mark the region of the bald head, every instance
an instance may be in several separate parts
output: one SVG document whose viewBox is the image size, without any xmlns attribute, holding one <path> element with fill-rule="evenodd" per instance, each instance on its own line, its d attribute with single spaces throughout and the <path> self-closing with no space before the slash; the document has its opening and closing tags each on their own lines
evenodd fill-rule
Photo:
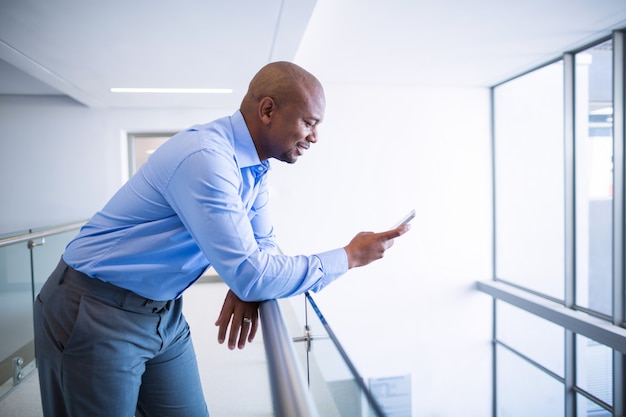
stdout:
<svg viewBox="0 0 626 417">
<path fill-rule="evenodd" d="M 270 63 L 265 66 L 255 75 L 251 81 L 247 92 L 242 101 L 241 108 L 242 112 L 255 111 L 258 104 L 264 97 L 271 97 L 276 103 L 279 106 L 298 100 L 307 100 L 315 97 L 313 96 L 324 97 L 322 85 L 316 77 L 296 64 L 284 61 Z"/>
<path fill-rule="evenodd" d="M 322 120 L 325 108 L 325 99 L 322 85 L 316 77 L 297 65 L 285 61 L 271 63 L 263 67 L 252 79 L 247 92 L 242 101 L 240 109 L 261 160 L 273 158 L 292 163 L 313 143 L 317 142 L 317 126 Z"/>
</svg>

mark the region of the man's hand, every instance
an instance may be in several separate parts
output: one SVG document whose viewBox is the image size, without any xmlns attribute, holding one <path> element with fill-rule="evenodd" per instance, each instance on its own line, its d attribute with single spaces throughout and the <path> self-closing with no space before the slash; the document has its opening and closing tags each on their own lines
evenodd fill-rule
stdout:
<svg viewBox="0 0 626 417">
<path fill-rule="evenodd" d="M 230 332 L 228 342 L 228 349 L 234 350 L 236 345 L 240 349 L 245 348 L 246 341 L 252 342 L 256 334 L 258 326 L 258 312 L 259 302 L 245 302 L 240 299 L 229 289 L 218 318 L 214 325 L 219 326 L 218 335 L 218 341 L 221 345 L 225 340 L 227 330 L 230 322 Z"/>
<path fill-rule="evenodd" d="M 366 232 L 362 232 L 356 235 L 347 246 L 344 247 L 348 258 L 348 267 L 351 268 L 363 266 L 383 257 L 385 251 L 393 245 L 394 239 L 404 234 L 411 228 L 409 224 L 380 233 Z"/>
</svg>

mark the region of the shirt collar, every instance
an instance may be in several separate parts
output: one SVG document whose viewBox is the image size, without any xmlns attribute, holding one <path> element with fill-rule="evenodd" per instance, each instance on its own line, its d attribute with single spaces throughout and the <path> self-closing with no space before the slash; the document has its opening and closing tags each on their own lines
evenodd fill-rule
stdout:
<svg viewBox="0 0 626 417">
<path fill-rule="evenodd" d="M 260 161 L 257 151 L 242 114 L 240 110 L 237 110 L 231 117 L 231 123 L 234 136 L 234 147 L 240 167 L 244 168 L 245 167 L 258 166 L 262 167 L 263 171 L 269 169 L 269 161 Z"/>
</svg>

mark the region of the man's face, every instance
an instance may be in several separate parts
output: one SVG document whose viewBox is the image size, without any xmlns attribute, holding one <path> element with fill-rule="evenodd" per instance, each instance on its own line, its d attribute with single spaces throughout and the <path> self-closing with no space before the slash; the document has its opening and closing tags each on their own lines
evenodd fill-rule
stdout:
<svg viewBox="0 0 626 417">
<path fill-rule="evenodd" d="M 295 163 L 299 157 L 310 147 L 311 143 L 317 143 L 317 128 L 323 117 L 325 104 L 323 96 L 310 96 L 302 100 L 283 105 L 284 106 L 275 109 L 272 118 L 272 123 L 268 143 L 268 147 L 270 151 L 270 156 L 287 163 Z"/>
</svg>

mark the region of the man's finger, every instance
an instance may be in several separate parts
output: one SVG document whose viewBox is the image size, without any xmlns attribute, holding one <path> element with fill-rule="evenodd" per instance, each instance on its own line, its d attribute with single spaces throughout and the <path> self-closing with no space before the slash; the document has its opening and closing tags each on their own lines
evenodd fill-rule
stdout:
<svg viewBox="0 0 626 417">
<path fill-rule="evenodd" d="M 249 336 L 249 332 L 251 331 L 252 325 L 252 319 L 246 318 L 244 318 L 239 337 L 239 340 L 238 345 L 239 349 L 243 349 Z"/>
<path fill-rule="evenodd" d="M 248 336 L 248 342 L 252 342 L 254 340 L 258 327 L 258 319 L 253 317 L 252 324 L 249 335 Z"/>
<path fill-rule="evenodd" d="M 226 333 L 228 329 L 228 325 L 230 320 L 226 320 L 223 318 L 221 318 L 216 321 L 215 326 L 219 326 L 218 333 L 218 343 L 222 344 L 225 341 Z"/>
<path fill-rule="evenodd" d="M 241 328 L 241 324 L 237 324 L 235 319 L 234 316 L 231 325 L 229 337 L 228 348 L 231 350 L 235 349 L 240 331 Z"/>
<path fill-rule="evenodd" d="M 410 224 L 409 224 L 385 231 L 380 233 L 386 238 L 389 239 L 393 239 L 400 236 L 409 231 L 411 227 Z"/>
</svg>

